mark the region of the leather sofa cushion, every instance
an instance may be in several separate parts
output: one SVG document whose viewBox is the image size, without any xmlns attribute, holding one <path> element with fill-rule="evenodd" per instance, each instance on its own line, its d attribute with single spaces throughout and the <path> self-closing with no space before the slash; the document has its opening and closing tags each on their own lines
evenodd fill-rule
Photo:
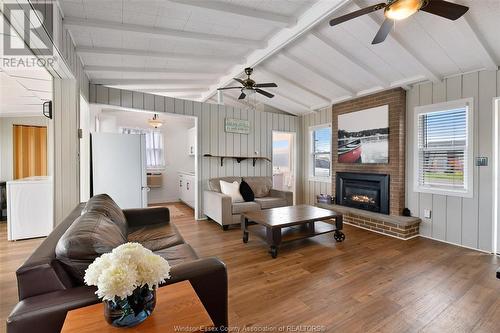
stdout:
<svg viewBox="0 0 500 333">
<path fill-rule="evenodd" d="M 168 223 L 164 223 L 160 224 L 155 224 L 131 229 L 129 228 L 128 242 L 137 242 L 141 244 L 152 251 L 155 251 L 184 243 L 184 241 L 174 224 Z"/>
<path fill-rule="evenodd" d="M 83 283 L 84 272 L 87 268 L 96 258 L 105 253 L 111 252 L 113 248 L 118 246 L 127 242 L 118 225 L 112 221 L 106 216 L 98 212 L 89 212 L 80 216 L 66 231 L 61 237 L 58 242 L 55 251 L 56 257 L 67 268 L 69 273 L 79 282 Z"/>
<path fill-rule="evenodd" d="M 190 245 L 186 244 L 181 244 L 156 251 L 154 253 L 159 255 L 168 261 L 169 265 L 172 266 L 182 263 L 187 262 L 197 259 L 199 259 L 195 252 Z"/>
<path fill-rule="evenodd" d="M 232 183 L 236 180 L 239 184 L 241 181 L 241 177 L 222 177 L 220 178 L 213 178 L 208 180 L 208 185 L 210 190 L 213 191 L 220 193 L 221 193 L 220 180 L 227 182 Z"/>
<path fill-rule="evenodd" d="M 268 196 L 269 193 L 272 188 L 272 178 L 270 177 L 255 176 L 253 177 L 244 177 L 243 180 L 248 183 L 248 184 L 254 193 L 255 198 L 259 198 Z"/>
<path fill-rule="evenodd" d="M 287 202 L 286 199 L 282 198 L 274 197 L 264 197 L 262 198 L 256 198 L 255 201 L 256 202 L 260 205 L 261 209 L 267 209 L 281 207 L 287 206 Z"/>
<path fill-rule="evenodd" d="M 255 202 L 242 202 L 240 203 L 233 203 L 232 206 L 232 214 L 240 214 L 245 212 L 262 210 L 259 204 Z"/>
<path fill-rule="evenodd" d="M 105 194 L 98 194 L 89 199 L 82 211 L 82 215 L 88 212 L 98 212 L 105 215 L 119 227 L 124 237 L 128 236 L 127 235 L 127 223 L 125 215 L 121 209 L 109 195 Z"/>
</svg>

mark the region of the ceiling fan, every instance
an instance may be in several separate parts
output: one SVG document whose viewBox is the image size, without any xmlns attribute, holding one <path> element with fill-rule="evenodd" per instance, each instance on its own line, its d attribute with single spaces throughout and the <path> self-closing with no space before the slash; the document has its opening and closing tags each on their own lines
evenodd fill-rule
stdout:
<svg viewBox="0 0 500 333">
<path fill-rule="evenodd" d="M 469 8 L 465 6 L 442 0 L 388 0 L 387 3 L 381 3 L 373 5 L 333 19 L 329 22 L 330 26 L 334 26 L 357 17 L 377 11 L 384 8 L 384 13 L 385 19 L 374 39 L 371 44 L 377 44 L 383 42 L 391 31 L 395 21 L 405 19 L 414 14 L 420 10 L 452 20 L 456 20 L 465 14 Z"/>
<path fill-rule="evenodd" d="M 244 69 L 247 78 L 245 79 L 233 78 L 243 86 L 239 87 L 227 87 L 219 88 L 216 90 L 240 89 L 241 93 L 238 98 L 239 100 L 244 99 L 248 95 L 258 93 L 270 98 L 274 97 L 274 95 L 270 93 L 258 88 L 273 87 L 277 87 L 276 83 L 257 83 L 253 80 L 250 77 L 254 69 L 249 67 Z"/>
</svg>

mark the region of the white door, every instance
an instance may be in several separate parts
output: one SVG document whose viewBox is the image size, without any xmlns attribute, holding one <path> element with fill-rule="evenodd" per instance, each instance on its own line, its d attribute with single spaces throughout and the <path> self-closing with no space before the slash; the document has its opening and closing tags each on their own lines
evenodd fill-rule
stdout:
<svg viewBox="0 0 500 333">
<path fill-rule="evenodd" d="M 295 184 L 296 182 L 296 173 L 295 132 L 281 132 L 273 131 L 272 136 L 272 152 L 273 174 L 273 188 L 280 190 L 293 192 L 294 202 L 295 204 L 296 196 Z"/>
<path fill-rule="evenodd" d="M 108 193 L 122 209 L 133 208 L 147 207 L 147 193 L 148 189 L 147 184 L 146 165 L 145 142 L 145 136 L 137 134 L 93 133 L 92 136 L 92 152 L 93 194 Z"/>
</svg>

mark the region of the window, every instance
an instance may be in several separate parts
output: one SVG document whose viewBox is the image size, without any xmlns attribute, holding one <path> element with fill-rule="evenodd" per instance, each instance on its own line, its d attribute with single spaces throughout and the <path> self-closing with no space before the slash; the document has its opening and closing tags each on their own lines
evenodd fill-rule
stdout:
<svg viewBox="0 0 500 333">
<path fill-rule="evenodd" d="M 121 133 L 128 134 L 144 134 L 146 143 L 146 157 L 147 169 L 162 169 L 165 167 L 164 150 L 163 136 L 161 132 L 157 130 L 149 129 L 127 128 L 121 128 Z"/>
<path fill-rule="evenodd" d="M 310 128 L 311 148 L 311 156 L 310 160 L 311 166 L 311 170 L 310 174 L 312 178 L 330 182 L 331 168 L 331 126 L 329 125 L 323 125 L 312 127 Z"/>
<path fill-rule="evenodd" d="M 415 152 L 415 191 L 465 197 L 472 197 L 473 185 L 473 134 L 472 99 L 468 99 L 425 106 L 416 108 L 415 117 L 415 141 L 417 145 Z"/>
</svg>

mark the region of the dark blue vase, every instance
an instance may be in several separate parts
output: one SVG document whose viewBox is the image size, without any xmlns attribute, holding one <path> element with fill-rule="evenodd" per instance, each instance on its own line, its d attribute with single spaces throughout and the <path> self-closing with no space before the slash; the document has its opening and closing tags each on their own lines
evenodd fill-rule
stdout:
<svg viewBox="0 0 500 333">
<path fill-rule="evenodd" d="M 107 322 L 111 325 L 117 327 L 132 327 L 138 325 L 151 315 L 156 305 L 156 289 L 151 290 L 146 286 L 135 288 L 133 294 L 124 299 L 117 298 L 113 301 L 104 300 L 104 315 Z"/>
</svg>

